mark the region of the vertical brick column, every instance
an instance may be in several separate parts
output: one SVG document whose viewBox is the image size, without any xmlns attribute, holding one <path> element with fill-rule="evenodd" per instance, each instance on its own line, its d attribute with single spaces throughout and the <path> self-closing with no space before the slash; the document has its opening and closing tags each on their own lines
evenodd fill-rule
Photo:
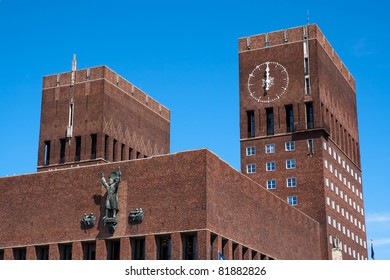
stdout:
<svg viewBox="0 0 390 280">
<path fill-rule="evenodd" d="M 79 241 L 77 242 L 72 243 L 72 260 L 82 260 L 83 258 L 83 256 L 82 243 Z"/>
<path fill-rule="evenodd" d="M 120 239 L 120 259 L 123 260 L 130 260 L 131 258 L 131 251 L 130 240 L 128 237 L 124 237 Z"/>
<path fill-rule="evenodd" d="M 4 251 L 4 260 L 14 260 L 13 252 L 12 248 L 5 248 Z"/>
<path fill-rule="evenodd" d="M 226 240 L 223 245 L 223 247 L 221 251 L 224 255 L 227 260 L 233 260 L 233 244 L 231 240 L 228 240 L 224 239 Z"/>
<path fill-rule="evenodd" d="M 181 233 L 179 232 L 174 232 L 176 233 L 171 234 L 172 246 L 171 251 L 172 249 L 171 254 L 172 260 L 181 260 L 182 258 L 182 240 Z"/>
<path fill-rule="evenodd" d="M 107 253 L 105 240 L 96 240 L 96 260 L 105 260 L 107 257 Z"/>
<path fill-rule="evenodd" d="M 49 247 L 49 260 L 59 260 L 59 256 L 60 257 L 58 244 L 50 244 Z"/>
<path fill-rule="evenodd" d="M 35 260 L 37 259 L 35 250 L 35 246 L 29 246 L 27 247 L 26 248 L 26 260 Z"/>
<path fill-rule="evenodd" d="M 155 237 L 154 235 L 147 235 L 145 239 L 146 255 L 146 259 L 149 260 L 155 260 L 156 258 L 157 250 L 156 246 Z"/>
<path fill-rule="evenodd" d="M 197 232 L 197 259 L 202 260 L 210 260 L 211 258 L 211 254 L 214 252 L 210 252 L 211 250 L 211 236 L 210 232 L 206 230 L 202 230 Z"/>
</svg>

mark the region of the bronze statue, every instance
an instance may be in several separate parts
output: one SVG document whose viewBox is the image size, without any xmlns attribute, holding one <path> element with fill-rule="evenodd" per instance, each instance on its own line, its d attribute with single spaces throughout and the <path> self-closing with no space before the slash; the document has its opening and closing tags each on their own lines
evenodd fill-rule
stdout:
<svg viewBox="0 0 390 280">
<path fill-rule="evenodd" d="M 109 210 L 112 210 L 112 218 L 116 219 L 116 215 L 118 210 L 119 210 L 118 203 L 118 190 L 121 179 L 121 172 L 119 168 L 118 169 L 118 170 L 112 172 L 109 178 L 109 182 L 107 183 L 106 181 L 103 173 L 100 174 L 102 184 L 107 191 L 106 205 L 106 213 L 104 218 L 103 216 L 103 220 L 109 219 L 108 218 Z"/>
</svg>

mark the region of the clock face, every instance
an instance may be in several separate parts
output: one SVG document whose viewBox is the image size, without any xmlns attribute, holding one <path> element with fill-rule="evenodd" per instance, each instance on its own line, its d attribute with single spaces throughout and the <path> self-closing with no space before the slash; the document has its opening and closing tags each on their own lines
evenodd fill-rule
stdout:
<svg viewBox="0 0 390 280">
<path fill-rule="evenodd" d="M 284 66 L 276 62 L 269 61 L 257 65 L 249 75 L 248 80 L 248 90 L 251 97 L 258 102 L 269 103 L 274 101 L 278 99 L 286 92 L 289 82 L 288 72 Z"/>
</svg>

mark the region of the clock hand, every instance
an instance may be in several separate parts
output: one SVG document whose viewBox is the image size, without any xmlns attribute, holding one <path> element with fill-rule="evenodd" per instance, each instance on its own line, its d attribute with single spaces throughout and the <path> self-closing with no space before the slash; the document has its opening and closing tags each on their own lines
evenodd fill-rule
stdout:
<svg viewBox="0 0 390 280">
<path fill-rule="evenodd" d="M 270 82 L 269 73 L 269 69 L 270 71 L 269 67 L 269 63 L 267 62 L 266 72 L 266 76 L 265 85 L 266 86 L 265 90 L 268 91 L 270 87 L 270 83 L 272 82 Z"/>
</svg>

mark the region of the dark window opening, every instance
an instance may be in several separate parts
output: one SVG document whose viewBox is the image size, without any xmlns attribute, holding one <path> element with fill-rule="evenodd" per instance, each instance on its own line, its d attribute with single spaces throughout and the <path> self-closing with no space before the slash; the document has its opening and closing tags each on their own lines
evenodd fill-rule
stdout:
<svg viewBox="0 0 390 280">
<path fill-rule="evenodd" d="M 157 253 L 157 260 L 170 260 L 171 258 L 171 237 L 169 236 L 158 236 L 156 237 Z"/>
<path fill-rule="evenodd" d="M 309 73 L 309 59 L 310 58 L 306 57 L 304 59 L 304 69 L 305 73 L 303 74 L 308 75 Z"/>
<path fill-rule="evenodd" d="M 133 149 L 131 148 L 129 148 L 129 159 L 133 159 Z"/>
<path fill-rule="evenodd" d="M 113 155 L 112 157 L 114 163 L 116 160 L 117 145 L 117 141 L 118 140 L 114 139 L 113 144 Z"/>
<path fill-rule="evenodd" d="M 254 111 L 247 111 L 247 115 L 248 133 L 248 137 L 251 138 L 251 137 L 255 137 L 255 120 Z"/>
<path fill-rule="evenodd" d="M 125 158 L 125 153 L 124 155 L 125 148 L 125 144 L 121 144 L 121 160 L 122 162 Z"/>
<path fill-rule="evenodd" d="M 140 157 L 140 152 L 137 151 L 136 154 L 136 159 L 139 159 Z"/>
<path fill-rule="evenodd" d="M 306 119 L 307 129 L 311 129 L 314 128 L 314 122 L 313 107 L 313 103 L 309 102 L 311 103 L 306 103 Z"/>
<path fill-rule="evenodd" d="M 72 258 L 72 244 L 59 244 L 60 260 L 71 260 Z"/>
<path fill-rule="evenodd" d="M 50 163 L 50 141 L 45 141 L 44 144 L 45 145 L 44 148 L 44 165 L 49 165 Z"/>
<path fill-rule="evenodd" d="M 106 240 L 107 256 L 107 260 L 119 260 L 120 258 L 120 240 Z"/>
<path fill-rule="evenodd" d="M 36 256 L 37 260 L 48 260 L 49 258 L 49 246 L 36 246 L 35 248 L 36 252 Z"/>
<path fill-rule="evenodd" d="M 108 148 L 109 136 L 107 135 L 105 135 L 104 150 L 104 159 L 107 160 L 108 160 Z"/>
<path fill-rule="evenodd" d="M 307 139 L 308 147 L 308 153 L 311 155 L 314 153 L 313 140 L 314 139 L 309 139 L 308 141 Z"/>
<path fill-rule="evenodd" d="M 13 251 L 14 260 L 26 260 L 26 248 L 14 248 Z"/>
<path fill-rule="evenodd" d="M 233 260 L 239 260 L 238 253 L 239 253 L 238 250 L 238 244 L 234 243 L 233 242 L 232 254 Z"/>
<path fill-rule="evenodd" d="M 145 253 L 146 249 L 145 244 L 145 238 L 131 238 L 132 254 L 132 260 L 145 260 Z"/>
<path fill-rule="evenodd" d="M 183 259 L 186 260 L 196 260 L 197 258 L 197 236 L 194 234 L 183 234 L 182 237 L 182 243 Z"/>
<path fill-rule="evenodd" d="M 273 108 L 268 108 L 266 109 L 267 123 L 267 135 L 274 135 L 274 115 Z"/>
<path fill-rule="evenodd" d="M 227 259 L 229 257 L 228 254 L 229 249 L 228 248 L 229 245 L 228 240 L 223 238 L 222 241 L 222 255 Z"/>
<path fill-rule="evenodd" d="M 94 242 L 82 242 L 83 256 L 83 260 L 95 260 L 96 258 L 96 243 Z"/>
<path fill-rule="evenodd" d="M 97 145 L 97 134 L 91 134 L 91 154 L 90 158 L 92 159 L 96 159 Z"/>
<path fill-rule="evenodd" d="M 305 77 L 305 81 L 306 93 L 308 95 L 310 95 L 310 81 L 308 77 L 306 79 Z"/>
<path fill-rule="evenodd" d="M 294 131 L 294 120 L 293 107 L 292 105 L 288 105 L 285 107 L 286 113 L 286 124 L 287 132 L 291 132 Z"/>
<path fill-rule="evenodd" d="M 65 162 L 65 158 L 66 144 L 66 139 L 64 138 L 62 139 L 60 139 L 60 157 L 59 162 L 60 164 Z"/>
<path fill-rule="evenodd" d="M 4 250 L 0 250 L 0 260 L 4 260 Z"/>
<path fill-rule="evenodd" d="M 75 161 L 80 161 L 81 153 L 81 136 L 77 136 L 76 138 L 75 136 L 76 146 L 75 157 Z"/>
</svg>

